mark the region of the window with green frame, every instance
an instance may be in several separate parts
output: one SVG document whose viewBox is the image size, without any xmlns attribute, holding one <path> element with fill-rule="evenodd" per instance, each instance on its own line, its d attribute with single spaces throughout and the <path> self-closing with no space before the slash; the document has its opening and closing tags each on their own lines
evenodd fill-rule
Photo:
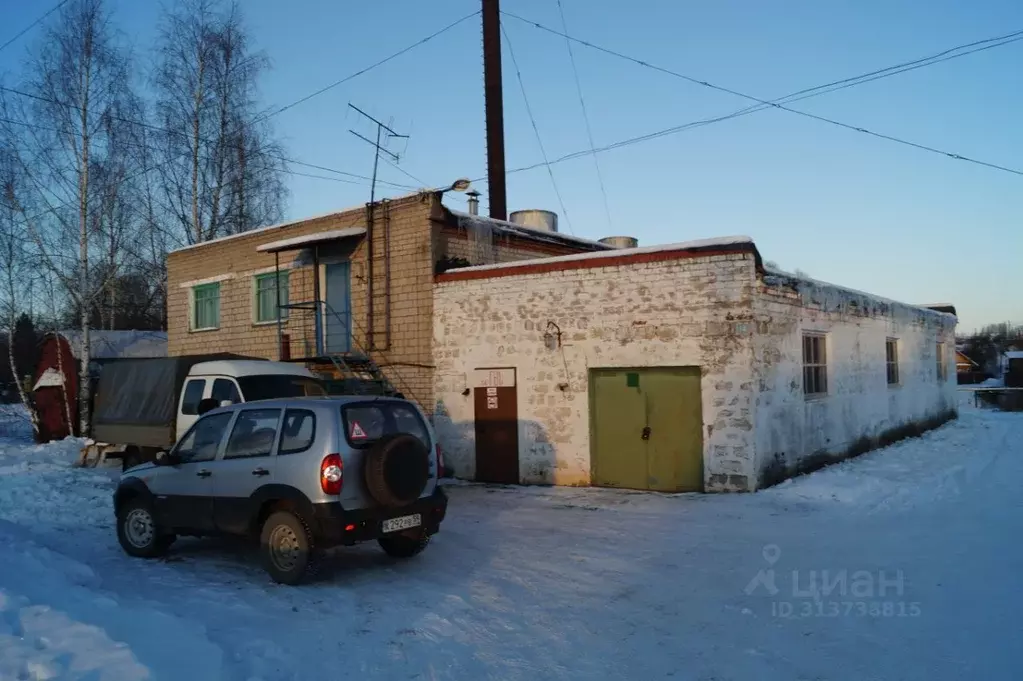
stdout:
<svg viewBox="0 0 1023 681">
<path fill-rule="evenodd" d="M 192 289 L 193 293 L 193 307 L 192 330 L 215 329 L 219 328 L 220 316 L 220 283 L 214 283 L 196 286 Z"/>
<path fill-rule="evenodd" d="M 259 323 L 277 321 L 276 312 L 278 303 L 277 292 L 277 276 L 274 272 L 255 276 L 255 321 Z M 289 273 L 285 271 L 280 271 L 280 305 L 287 305 L 289 301 Z M 280 319 L 288 319 L 288 308 L 281 308 Z"/>
</svg>

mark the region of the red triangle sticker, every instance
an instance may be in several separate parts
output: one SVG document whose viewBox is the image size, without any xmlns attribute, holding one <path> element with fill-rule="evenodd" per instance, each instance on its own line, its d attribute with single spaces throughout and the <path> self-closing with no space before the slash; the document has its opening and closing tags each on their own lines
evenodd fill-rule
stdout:
<svg viewBox="0 0 1023 681">
<path fill-rule="evenodd" d="M 352 423 L 350 438 L 354 440 L 357 439 L 366 439 L 367 436 L 365 432 L 361 427 L 357 421 Z"/>
</svg>

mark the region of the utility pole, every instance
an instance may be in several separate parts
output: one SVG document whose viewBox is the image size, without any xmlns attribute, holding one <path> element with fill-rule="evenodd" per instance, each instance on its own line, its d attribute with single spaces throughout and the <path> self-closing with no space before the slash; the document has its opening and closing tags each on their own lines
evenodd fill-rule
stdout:
<svg viewBox="0 0 1023 681">
<path fill-rule="evenodd" d="M 488 172 L 489 217 L 502 220 L 507 220 L 506 176 L 503 113 L 503 93 L 501 55 L 500 11 L 499 0 L 482 0 L 482 20 L 486 133 Z"/>
<path fill-rule="evenodd" d="M 384 148 L 384 135 L 386 130 L 386 139 L 397 138 L 408 138 L 408 135 L 399 134 L 391 128 L 350 103 L 349 107 L 364 117 L 376 124 L 376 142 L 351 129 L 348 131 L 373 147 L 375 151 L 371 185 L 370 201 L 367 207 L 367 231 L 366 235 L 367 251 L 367 314 L 366 347 L 368 351 L 375 350 L 374 301 L 374 227 L 375 205 L 375 188 L 380 154 L 383 153 L 392 158 L 395 163 L 399 161 L 398 155 Z M 389 247 L 389 243 L 385 243 L 385 257 L 388 257 L 386 251 Z M 389 271 L 384 275 L 389 277 Z M 384 310 L 388 315 L 390 310 Z M 389 289 L 389 281 L 386 283 Z"/>
</svg>

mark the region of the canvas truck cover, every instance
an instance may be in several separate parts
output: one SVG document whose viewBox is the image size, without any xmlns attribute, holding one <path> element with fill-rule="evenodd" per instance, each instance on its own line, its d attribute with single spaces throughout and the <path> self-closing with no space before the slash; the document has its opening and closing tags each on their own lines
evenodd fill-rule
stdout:
<svg viewBox="0 0 1023 681">
<path fill-rule="evenodd" d="M 222 354 L 163 358 L 115 360 L 105 364 L 100 376 L 94 401 L 92 438 L 101 442 L 148 447 L 168 447 L 174 443 L 180 390 L 192 366 L 201 362 L 229 359 L 253 359 L 226 353 Z"/>
</svg>

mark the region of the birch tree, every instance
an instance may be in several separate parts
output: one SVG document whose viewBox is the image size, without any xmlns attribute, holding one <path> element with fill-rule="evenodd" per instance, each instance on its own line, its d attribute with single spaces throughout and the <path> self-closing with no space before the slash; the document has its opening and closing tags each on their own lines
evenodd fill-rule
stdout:
<svg viewBox="0 0 1023 681">
<path fill-rule="evenodd" d="M 105 253 L 99 242 L 103 238 L 104 204 L 113 189 L 125 181 L 117 156 L 124 149 L 115 142 L 127 102 L 131 99 L 127 53 L 111 23 L 103 0 L 69 0 L 46 28 L 28 62 L 26 82 L 20 88 L 29 94 L 19 102 L 15 115 L 26 131 L 18 140 L 17 159 L 26 179 L 21 194 L 8 197 L 35 249 L 40 264 L 52 273 L 80 314 L 78 321 L 81 327 L 79 413 L 79 432 L 88 433 L 90 422 L 90 311 L 105 290 L 111 273 L 107 267 L 95 268 L 95 253 Z"/>
<path fill-rule="evenodd" d="M 264 54 L 252 50 L 237 2 L 225 6 L 215 0 L 187 0 L 170 7 L 163 17 L 152 84 L 155 92 L 160 185 L 158 193 L 162 209 L 168 214 L 187 243 L 197 243 L 259 226 L 280 219 L 286 196 L 280 150 L 267 123 L 261 120 L 256 108 L 258 78 L 270 66 Z"/>
<path fill-rule="evenodd" d="M 16 347 L 16 331 L 19 319 L 25 312 L 25 302 L 31 297 L 31 282 L 34 277 L 33 267 L 25 239 L 24 228 L 17 211 L 14 198 L 17 194 L 21 175 L 15 153 L 4 140 L 0 137 L 0 313 L 7 331 L 7 360 L 20 400 L 27 410 L 33 430 L 38 433 L 38 416 L 28 397 L 22 378 L 22 372 L 31 371 L 33 367 L 18 366 Z"/>
</svg>

